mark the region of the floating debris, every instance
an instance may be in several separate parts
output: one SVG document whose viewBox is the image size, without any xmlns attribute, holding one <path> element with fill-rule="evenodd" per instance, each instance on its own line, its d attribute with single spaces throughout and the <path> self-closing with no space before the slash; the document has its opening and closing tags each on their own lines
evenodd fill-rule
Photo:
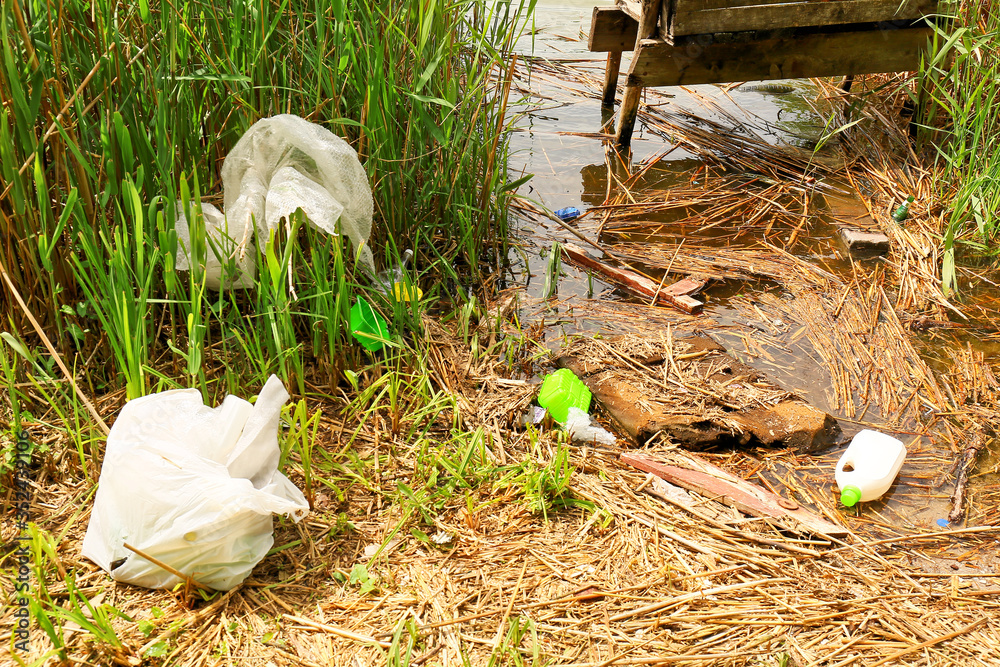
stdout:
<svg viewBox="0 0 1000 667">
<path fill-rule="evenodd" d="M 629 335 L 604 339 L 582 339 L 568 346 L 556 360 L 557 365 L 571 370 L 587 384 L 596 400 L 640 446 L 658 436 L 666 436 L 673 442 L 696 448 L 724 445 L 756 445 L 793 448 L 805 452 L 830 445 L 840 432 L 835 420 L 773 383 L 762 373 L 730 357 L 722 346 L 703 336 L 673 340 L 670 330 L 658 337 Z"/>
</svg>

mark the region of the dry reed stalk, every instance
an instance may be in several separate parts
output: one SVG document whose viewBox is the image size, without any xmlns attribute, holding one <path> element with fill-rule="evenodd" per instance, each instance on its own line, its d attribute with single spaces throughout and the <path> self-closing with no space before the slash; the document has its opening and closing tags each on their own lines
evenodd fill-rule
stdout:
<svg viewBox="0 0 1000 667">
<path fill-rule="evenodd" d="M 411 537 L 366 566 L 379 587 L 369 596 L 332 578 L 332 573 L 349 571 L 365 545 L 378 541 L 393 521 L 393 505 L 376 502 L 383 492 L 343 481 L 348 507 L 318 497 L 316 513 L 303 523 L 300 533 L 281 525 L 275 538 L 278 546 L 300 541 L 267 558 L 245 585 L 191 613 L 167 593 L 117 586 L 114 605 L 137 618 L 145 618 L 152 604 L 167 612 L 149 639 L 124 622 L 118 626 L 127 656 L 162 639 L 171 643 L 177 665 L 213 665 L 218 651 L 263 666 L 268 660 L 307 665 L 346 665 L 381 660 L 398 624 L 412 622 L 418 630 L 414 660 L 434 652 L 427 664 L 487 663 L 506 616 L 510 624 L 530 622 L 540 642 L 505 648 L 561 664 L 656 664 L 663 661 L 711 665 L 749 665 L 755 656 L 794 653 L 797 659 L 847 660 L 864 665 L 935 639 L 934 650 L 964 664 L 991 664 L 990 636 L 999 629 L 987 610 L 995 609 L 995 599 L 968 587 L 953 588 L 950 578 L 932 577 L 903 562 L 903 544 L 922 551 L 959 543 L 967 550 L 992 543 L 989 533 L 950 531 L 920 536 L 896 534 L 883 543 L 873 538 L 847 548 L 795 541 L 778 527 L 744 519 L 724 505 L 692 493 L 689 507 L 665 502 L 640 490 L 645 476 L 618 466 L 614 453 L 573 447 L 573 497 L 592 502 L 602 515 L 581 506 L 554 512 L 547 523 L 510 500 L 506 491 L 481 490 L 468 519 L 464 500 L 445 507 L 437 519 L 454 537 L 453 545 L 438 551 Z M 380 472 L 383 479 L 413 473 L 406 445 L 383 432 L 381 446 L 393 450 Z M 93 572 L 80 580 L 86 591 L 108 587 L 106 577 L 83 562 L 73 565 Z M 506 436 L 510 456 L 528 457 L 528 443 L 513 432 Z M 73 554 L 85 527 L 78 522 L 67 527 L 66 554 Z M 347 510 L 355 530 L 330 533 L 337 513 Z M 92 645 L 72 636 L 73 656 L 91 655 Z M 863 538 L 869 528 L 839 510 L 836 519 L 851 524 Z M 919 649 L 898 657 L 899 664 L 925 664 Z M 170 634 L 174 619 L 190 629 L 185 635 Z M 48 486 L 40 500 L 52 503 L 57 487 Z M 333 440 L 318 445 L 335 453 L 341 444 Z M 332 439 L 339 430 L 336 420 L 324 433 Z M 815 551 L 815 557 L 780 545 Z M 915 588 L 907 578 L 920 582 L 926 593 Z M 371 447 L 358 444 L 359 457 Z M 333 404 L 323 414 L 338 412 Z"/>
<path fill-rule="evenodd" d="M 966 317 L 946 296 L 941 289 L 941 261 L 939 240 L 944 226 L 942 205 L 939 201 L 932 171 L 921 166 L 923 161 L 916 153 L 897 117 L 878 104 L 864 104 L 854 113 L 861 113 L 849 130 L 839 135 L 845 154 L 852 155 L 852 166 L 844 172 L 855 189 L 866 194 L 862 199 L 871 216 L 891 239 L 895 262 L 890 265 L 900 289 L 896 302 L 897 308 L 904 311 L 924 311 L 929 309 L 940 316 L 948 309 L 960 317 Z M 889 215 L 909 194 L 916 198 L 904 226 L 894 222 Z M 833 91 L 830 83 L 817 81 L 829 94 Z M 842 117 L 834 122 L 845 125 L 849 120 Z"/>
<path fill-rule="evenodd" d="M 802 327 L 814 350 L 831 371 L 834 387 L 834 405 L 849 417 L 857 416 L 862 405 L 870 404 L 878 407 L 889 424 L 917 423 L 926 407 L 942 411 L 946 403 L 936 377 L 917 352 L 884 292 L 883 279 L 878 273 L 855 277 L 850 285 L 866 285 L 867 289 L 846 288 L 838 282 L 833 284 L 814 273 L 800 271 L 792 283 L 784 285 L 796 298 L 785 300 L 767 292 L 755 298 L 754 305 L 740 299 L 736 303 L 746 311 L 765 312 L 767 321 L 779 319 L 796 329 Z"/>
</svg>

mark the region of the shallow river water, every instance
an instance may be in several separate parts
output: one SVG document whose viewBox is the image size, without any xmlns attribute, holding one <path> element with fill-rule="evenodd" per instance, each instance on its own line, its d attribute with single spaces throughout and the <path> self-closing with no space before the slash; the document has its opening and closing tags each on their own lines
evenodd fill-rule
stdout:
<svg viewBox="0 0 1000 667">
<path fill-rule="evenodd" d="M 599 101 L 606 55 L 587 51 L 587 39 L 594 2 L 583 0 L 539 0 L 532 33 L 521 38 L 516 48 L 522 59 L 522 72 L 541 58 L 589 72 L 590 86 L 556 76 L 520 76 L 520 81 L 531 93 L 520 100 L 511 92 L 511 113 L 517 114 L 509 164 L 510 178 L 534 174 L 519 194 L 551 210 L 574 206 L 584 212 L 602 204 L 619 183 L 607 183 L 616 175 L 602 135 L 614 130 Z M 819 90 L 807 80 L 782 81 L 795 91 L 779 95 L 736 87 L 708 85 L 658 90 L 670 96 L 656 100 L 726 123 L 738 118 L 768 143 L 812 147 L 824 134 L 826 119 L 815 110 Z M 900 434 L 910 450 L 906 469 L 877 511 L 880 521 L 930 529 L 947 514 L 951 489 L 948 467 L 955 454 L 934 444 L 933 439 Z M 637 301 L 564 261 L 556 295 L 545 308 L 543 339 L 554 350 L 569 336 L 582 333 L 616 333 L 623 330 L 618 324 L 574 315 L 574 307 L 594 300 Z M 760 368 L 785 387 L 838 419 L 846 439 L 864 427 L 836 410 L 830 399 L 830 372 L 813 354 L 766 347 L 766 359 L 740 359 Z M 533 216 L 514 216 L 512 221 L 520 248 L 512 254 L 513 272 L 511 284 L 524 286 L 529 300 L 537 304 L 541 298 L 552 241 L 579 243 L 553 222 Z M 836 226 L 829 221 L 832 208 L 839 217 L 863 217 L 867 212 L 851 188 L 842 187 L 843 192 L 821 198 L 805 244 L 799 243 L 796 252 L 835 274 L 850 271 L 850 261 L 835 238 Z M 698 158 L 646 127 L 640 118 L 633 134 L 631 164 L 637 165 L 671 151 L 643 176 L 642 187 L 668 189 L 691 179 L 701 164 Z M 733 297 L 768 289 L 769 285 L 743 281 L 712 283 L 700 297 L 706 301 L 704 317 L 718 323 L 721 340 L 737 358 L 741 349 L 726 340 L 726 325 L 746 324 L 746 317 L 730 304 Z M 829 482 L 823 490 L 833 492 L 833 466 L 846 443 L 812 458 L 812 465 L 829 468 Z M 999 345 L 995 337 L 971 336 L 991 360 L 997 359 Z M 584 216 L 574 227 L 596 241 L 597 215 Z M 916 344 L 927 350 L 930 363 L 942 342 L 940 335 Z M 977 483 L 996 483 L 990 474 Z M 824 150 L 832 156 L 838 149 L 831 144 Z M 626 70 L 630 55 L 625 53 L 621 69 Z M 954 345 L 960 340 L 953 336 L 942 344 Z M 866 419 L 879 423 L 873 410 Z"/>
</svg>

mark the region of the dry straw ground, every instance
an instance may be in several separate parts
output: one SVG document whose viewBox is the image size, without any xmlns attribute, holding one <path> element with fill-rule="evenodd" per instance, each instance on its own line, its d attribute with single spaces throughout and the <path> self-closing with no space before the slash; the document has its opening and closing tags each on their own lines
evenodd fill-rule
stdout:
<svg viewBox="0 0 1000 667">
<path fill-rule="evenodd" d="M 827 371 L 830 405 L 854 427 L 869 425 L 905 433 L 911 456 L 895 500 L 849 511 L 837 506 L 831 476 L 837 452 L 811 456 L 759 451 L 706 454 L 714 463 L 796 501 L 850 531 L 842 541 L 795 533 L 696 494 L 663 497 L 649 477 L 618 462 L 618 450 L 566 444 L 556 430 L 524 430 L 518 420 L 532 398 L 532 350 L 559 302 L 505 301 L 469 335 L 458 324 L 427 321 L 425 370 L 434 389 L 455 397 L 454 407 L 435 412 L 418 439 L 406 434 L 418 417 L 380 405 L 362 413 L 345 397 L 309 404 L 324 413 L 316 446 L 336 473 L 316 492 L 314 512 L 300 525 L 279 524 L 274 551 L 240 588 L 205 601 L 192 591 L 152 592 L 115 584 L 78 554 L 93 489 L 88 481 L 62 475 L 60 460 L 49 461 L 34 484 L 36 520 L 58 540 L 57 558 L 43 569 L 53 599 L 66 599 L 61 572 L 75 570 L 79 592 L 130 616 L 112 619 L 122 646 L 97 642 L 79 627 L 64 626 L 67 662 L 82 665 L 420 665 L 555 664 L 593 667 L 615 665 L 1000 665 L 997 485 L 973 474 L 964 518 L 940 530 L 928 529 L 927 505 L 948 498 L 970 434 L 995 432 L 998 381 L 982 353 L 956 336 L 996 337 L 997 325 L 974 306 L 960 307 L 941 294 L 935 236 L 942 222 L 931 213 L 929 177 L 891 132 L 866 138 L 864 122 L 842 139 L 849 159 L 818 166 L 807 152 L 765 145 L 732 127 L 712 126 L 653 104 L 642 111 L 646 126 L 704 158 L 697 181 L 671 192 L 642 190 L 641 179 L 655 161 L 630 168 L 597 212 L 608 253 L 649 267 L 769 286 L 732 299 L 741 321 L 723 323 L 647 306 L 575 301 L 573 316 L 625 331 L 668 327 L 677 338 L 698 331 L 740 342 L 733 350 L 766 370 L 781 364 L 776 351 L 799 349 Z M 801 259 L 825 192 L 811 185 L 832 180 L 863 183 L 871 226 L 884 230 L 893 242 L 889 260 L 826 267 Z M 450 471 L 427 472 L 427 442 L 452 446 L 456 422 L 476 434 L 465 463 L 482 472 L 479 482 L 434 495 Z M 593 93 L 600 88 L 592 70 L 550 64 L 552 84 Z M 912 222 L 901 228 L 889 222 L 890 199 L 902 191 L 918 194 Z M 682 243 L 636 244 L 626 235 L 682 229 L 692 234 Z M 655 441 L 646 452 L 667 455 L 673 445 Z M 35 656 L 47 649 L 43 633 L 34 632 Z M 0 629 L 0 656 L 10 649 L 8 631 Z M 484 353 L 506 339 L 506 357 Z M 402 487 L 423 493 L 407 504 Z M 932 364 L 927 349 L 947 348 Z M 894 116 L 874 121 L 895 128 Z M 158 646 L 164 657 L 145 657 Z"/>
</svg>

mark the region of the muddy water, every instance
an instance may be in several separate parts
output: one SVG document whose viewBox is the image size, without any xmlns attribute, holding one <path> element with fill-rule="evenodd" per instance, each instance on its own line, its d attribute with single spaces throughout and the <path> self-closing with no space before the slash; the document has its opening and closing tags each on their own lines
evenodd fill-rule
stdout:
<svg viewBox="0 0 1000 667">
<path fill-rule="evenodd" d="M 583 137 L 571 133 L 613 132 L 612 123 L 593 92 L 576 84 L 539 78 L 528 82 L 538 108 L 521 116 L 511 142 L 510 174 L 532 173 L 534 177 L 520 193 L 552 210 L 573 206 L 583 210 L 600 205 L 617 186 L 611 173 L 623 178 L 625 170 L 606 154 L 604 141 L 599 137 Z M 726 119 L 706 108 L 702 96 L 751 126 L 756 134 L 770 143 L 810 144 L 823 136 L 824 122 L 803 99 L 816 96 L 816 91 L 808 81 L 794 80 L 781 82 L 795 89 L 795 93 L 778 95 L 707 85 L 667 89 L 670 103 L 724 123 Z M 572 61 L 575 68 L 592 71 L 595 82 L 603 79 L 605 55 L 588 52 L 586 44 L 594 3 L 583 0 L 540 0 L 536 10 L 533 33 L 522 38 L 517 46 L 521 55 L 556 61 Z M 639 119 L 632 140 L 632 161 L 635 165 L 671 151 L 634 186 L 634 190 L 664 190 L 686 182 L 704 162 L 657 134 L 651 133 Z M 520 219 L 519 233 L 525 250 L 515 258 L 515 271 L 531 297 L 541 298 L 551 240 L 577 242 L 553 222 Z M 770 372 L 787 386 L 823 409 L 828 409 L 825 390 L 826 371 L 811 359 L 779 358 Z M 613 299 L 624 298 L 615 288 L 565 263 L 557 294 L 564 311 L 578 298 Z M 748 292 L 746 282 L 715 284 L 707 293 L 706 315 L 724 326 L 738 321 L 740 315 L 728 305 L 731 297 Z M 837 251 L 832 250 L 835 227 L 817 219 L 810 230 L 811 253 L 837 268 L 847 264 Z M 548 333 L 554 340 L 581 330 L 593 330 L 593 325 L 560 317 L 560 327 Z M 590 238 L 595 238 L 597 216 L 585 216 L 573 226 Z M 865 213 L 862 205 L 846 196 L 839 203 L 847 215 Z M 673 230 L 679 234 L 690 231 L 682 228 Z"/>
<path fill-rule="evenodd" d="M 526 82 L 532 95 L 512 108 L 520 114 L 511 143 L 511 178 L 530 172 L 534 177 L 520 193 L 551 210 L 572 206 L 584 211 L 603 203 L 618 186 L 613 177 L 627 172 L 607 153 L 604 140 L 595 133 L 614 131 L 598 100 L 606 57 L 587 51 L 587 35 L 594 3 L 583 0 L 539 0 L 532 34 L 521 39 L 516 48 L 529 64 L 532 58 L 568 62 L 591 73 L 591 87 L 539 75 Z M 811 148 L 823 134 L 825 121 L 808 101 L 818 94 L 808 81 L 786 81 L 795 91 L 781 95 L 715 85 L 694 86 L 688 91 L 676 88 L 659 91 L 671 95 L 666 102 L 724 122 L 736 117 L 767 141 Z M 936 450 L 930 439 L 900 435 L 909 448 L 908 466 L 883 502 L 869 504 L 877 523 L 935 528 L 937 520 L 947 515 L 950 484 L 944 484 L 953 452 Z M 574 307 L 590 300 L 630 300 L 611 286 L 564 262 L 556 296 L 546 308 L 544 339 L 553 350 L 572 334 L 622 331 L 616 324 L 574 317 Z M 779 383 L 838 418 L 847 438 L 863 428 L 832 407 L 829 373 L 815 355 L 800 347 L 789 350 L 764 346 L 769 358 L 742 359 L 768 372 Z M 836 223 L 855 219 L 863 224 L 867 211 L 850 188 L 842 187 L 823 198 L 809 227 L 808 243 L 796 246 L 796 252 L 835 274 L 849 270 L 849 260 L 835 239 Z M 512 256 L 515 284 L 525 285 L 529 298 L 541 299 L 552 240 L 578 243 L 555 223 L 515 216 L 513 222 L 520 240 L 520 250 Z M 631 161 L 637 165 L 671 150 L 635 187 L 664 190 L 689 181 L 702 161 L 644 126 L 640 119 L 633 135 Z M 727 340 L 726 327 L 747 326 L 746 317 L 732 304 L 735 297 L 775 288 L 765 282 L 726 281 L 713 284 L 700 298 L 707 300 L 703 318 L 718 324 L 719 339 L 740 357 L 735 333 Z M 813 468 L 830 472 L 818 491 L 834 493 L 832 471 L 842 447 L 812 458 Z M 929 352 L 962 339 L 949 334 L 928 335 L 924 347 Z M 573 225 L 591 239 L 595 238 L 598 216 L 586 215 Z M 995 338 L 991 358 L 1000 353 L 1000 337 Z M 877 423 L 878 414 L 869 413 L 866 419 Z M 629 54 L 624 54 L 623 69 L 627 67 Z"/>
</svg>

